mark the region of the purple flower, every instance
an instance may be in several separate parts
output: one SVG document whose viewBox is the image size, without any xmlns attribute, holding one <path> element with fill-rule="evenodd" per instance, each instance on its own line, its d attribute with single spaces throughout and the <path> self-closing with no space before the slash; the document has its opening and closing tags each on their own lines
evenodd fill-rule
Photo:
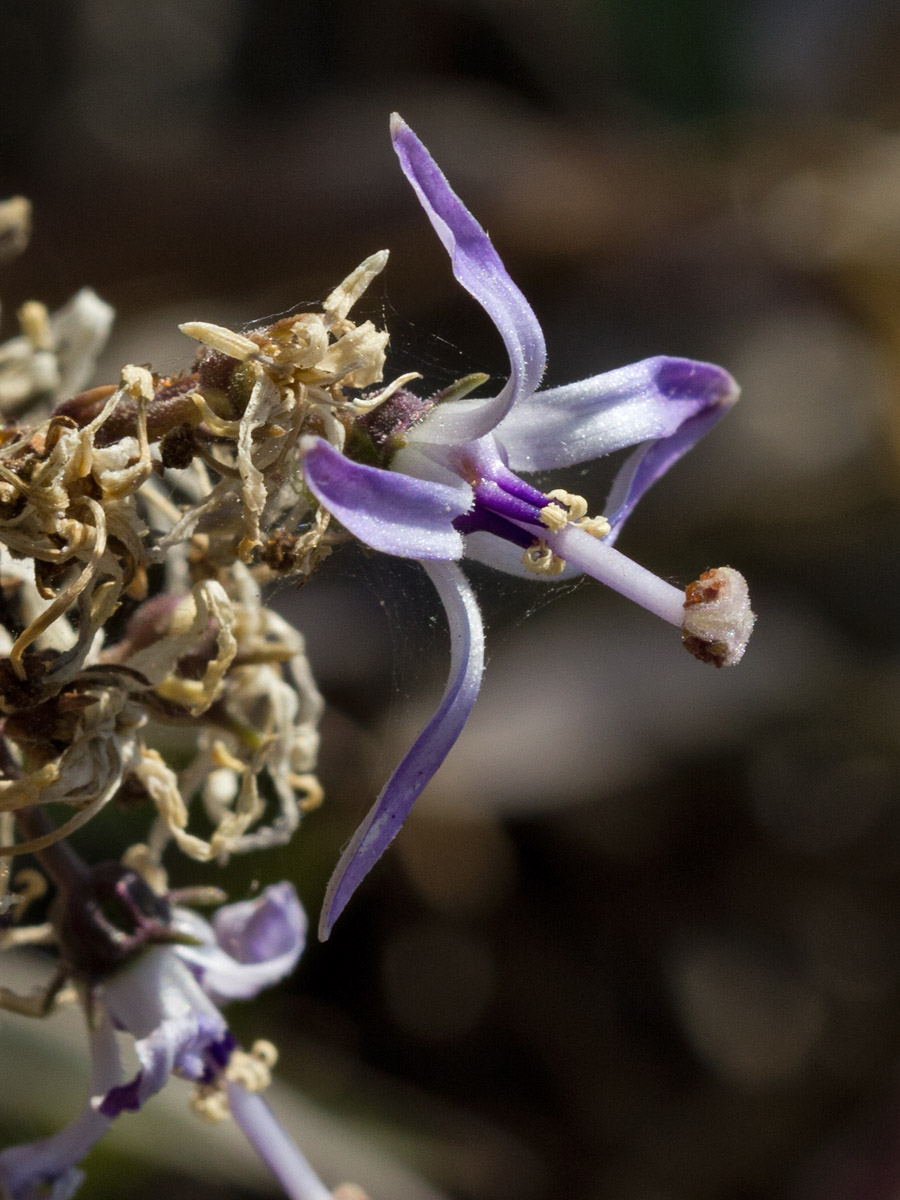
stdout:
<svg viewBox="0 0 900 1200">
<path fill-rule="evenodd" d="M 84 1178 L 77 1165 L 121 1113 L 139 1110 L 174 1074 L 198 1084 L 198 1098 L 210 1113 L 229 1111 L 290 1196 L 296 1200 L 330 1200 L 331 1195 L 280 1126 L 259 1091 L 268 1078 L 268 1044 L 262 1042 L 252 1055 L 242 1053 L 213 999 L 248 998 L 287 975 L 296 964 L 305 944 L 306 918 L 292 885 L 284 883 L 267 888 L 256 900 L 225 906 L 216 913 L 212 926 L 187 909 L 174 909 L 170 932 L 194 944 L 147 945 L 93 987 L 89 1032 L 92 1058 L 91 1097 L 80 1117 L 58 1133 L 30 1144 L 11 1147 L 0 1153 L 0 1187 L 5 1200 L 34 1200 L 49 1195 L 52 1200 L 69 1200 Z M 132 1034 L 141 1070 L 132 1079 L 123 1082 L 116 1030 Z"/>
<path fill-rule="evenodd" d="M 353 892 L 392 840 L 416 799 L 457 739 L 477 696 L 483 671 L 483 631 L 476 600 L 457 562 L 463 555 L 518 574 L 588 573 L 686 631 L 689 648 L 720 665 L 739 660 L 753 622 L 741 577 L 733 571 L 717 590 L 713 636 L 685 624 L 685 594 L 617 552 L 612 543 L 641 495 L 725 413 L 739 394 L 732 377 L 716 365 L 659 356 L 566 386 L 538 392 L 546 361 L 544 335 L 527 301 L 508 275 L 490 240 L 450 187 L 433 158 L 398 116 L 392 119 L 393 144 L 403 170 L 450 257 L 454 276 L 493 319 L 509 354 L 510 376 L 502 391 L 490 398 L 471 398 L 472 381 L 463 381 L 452 399 L 430 404 L 405 392 L 392 399 L 394 426 L 382 419 L 378 436 L 390 457 L 384 468 L 355 461 L 320 437 L 303 439 L 305 479 L 313 493 L 352 533 L 376 550 L 421 561 L 446 607 L 452 646 L 450 678 L 441 704 L 384 789 L 343 854 L 328 886 L 319 931 L 324 940 Z M 582 463 L 628 446 L 638 447 L 621 468 L 608 499 L 608 518 L 587 519 L 585 501 L 561 491 L 543 492 L 518 475 Z"/>
</svg>

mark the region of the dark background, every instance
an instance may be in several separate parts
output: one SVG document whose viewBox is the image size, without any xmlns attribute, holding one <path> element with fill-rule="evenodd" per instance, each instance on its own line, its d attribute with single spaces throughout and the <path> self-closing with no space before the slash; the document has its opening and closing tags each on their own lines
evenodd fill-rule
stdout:
<svg viewBox="0 0 900 1200">
<path fill-rule="evenodd" d="M 488 321 L 459 289 L 389 150 L 387 114 L 402 112 L 483 223 L 545 326 L 553 385 L 661 352 L 720 361 L 744 384 L 742 405 L 641 504 L 619 546 L 679 584 L 726 561 L 749 576 L 760 624 L 744 665 L 718 675 L 687 658 L 668 629 L 593 584 L 545 589 L 475 572 L 491 638 L 488 680 L 468 730 L 391 852 L 363 888 L 326 947 L 311 947 L 294 981 L 230 1016 L 244 1041 L 268 1035 L 282 1047 L 279 1076 L 338 1117 L 349 1142 L 382 1146 L 459 1200 L 761 1200 L 766 1197 L 880 1200 L 900 1188 L 900 720 L 900 10 L 885 1 L 659 0 L 387 0 L 177 0 L 134 3 L 5 0 L 0 9 L 0 194 L 26 193 L 35 205 L 34 242 L 2 277 L 4 336 L 13 334 L 16 306 L 34 296 L 54 306 L 88 283 L 120 312 L 98 382 L 130 360 L 172 370 L 191 358 L 176 322 L 196 318 L 240 325 L 322 297 L 367 254 L 387 246 L 393 257 L 366 310 L 392 330 L 392 373 L 418 368 L 435 387 L 476 369 L 503 375 L 503 351 Z M 286 850 L 234 863 L 225 880 L 235 899 L 259 882 L 292 877 L 314 916 L 337 853 L 428 712 L 445 670 L 445 633 L 433 599 L 413 568 L 344 550 L 300 593 L 283 587 L 275 601 L 301 624 L 326 699 L 321 772 L 328 799 Z M 212 1181 L 199 1124 L 195 1166 L 136 1129 L 93 1155 L 84 1196 L 253 1196 L 259 1184 Z M 9 1141 L 49 1131 L 41 1077 L 20 1072 L 16 1039 L 44 1036 L 5 1016 L 0 1113 Z M 144 826 L 108 811 L 81 838 L 86 854 L 117 854 Z M 564 479 L 601 508 L 609 464 Z M 175 879 L 196 882 L 196 869 L 172 859 Z M 383 1200 L 378 1178 L 358 1179 Z"/>
</svg>

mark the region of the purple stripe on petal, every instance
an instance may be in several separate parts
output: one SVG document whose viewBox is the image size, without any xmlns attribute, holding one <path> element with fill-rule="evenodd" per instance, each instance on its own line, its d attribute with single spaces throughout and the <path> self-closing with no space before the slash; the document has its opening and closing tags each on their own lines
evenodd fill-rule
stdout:
<svg viewBox="0 0 900 1200">
<path fill-rule="evenodd" d="M 452 520 L 467 511 L 472 501 L 471 491 L 464 483 L 457 487 L 415 479 L 404 475 L 356 463 L 346 458 L 322 439 L 310 437 L 302 440 L 305 480 L 313 494 L 348 530 L 373 549 L 403 557 L 434 560 L 451 560 L 461 557 L 463 549 L 461 539 L 452 526 Z"/>
<path fill-rule="evenodd" d="M 497 398 L 485 400 L 462 400 L 438 409 L 410 434 L 410 441 L 465 442 L 488 433 L 519 400 L 537 389 L 545 368 L 546 352 L 543 334 L 532 309 L 518 287 L 513 283 L 484 230 L 461 202 L 424 146 L 397 114 L 390 119 L 393 143 L 403 171 L 449 255 L 454 277 L 478 301 L 493 320 L 505 344 L 510 360 L 510 379 Z"/>
<path fill-rule="evenodd" d="M 729 373 L 715 365 L 691 360 L 657 356 L 568 385 L 543 391 L 524 399 L 496 429 L 495 434 L 515 471 L 544 471 L 581 463 L 642 442 L 671 436 L 688 420 L 710 407 L 723 410 L 736 400 L 740 391 Z"/>
<path fill-rule="evenodd" d="M 727 412 L 727 406 L 722 405 L 704 410 L 682 425 L 677 432 L 669 437 L 652 442 L 636 451 L 625 463 L 617 475 L 607 501 L 607 513 L 611 528 L 604 541 L 609 545 L 613 544 L 629 515 L 646 491 L 695 445 L 699 439 Z"/>
<path fill-rule="evenodd" d="M 484 638 L 482 620 L 474 594 L 461 570 L 450 564 L 429 564 L 424 565 L 446 609 L 451 638 L 451 663 L 448 683 L 438 709 L 397 768 L 342 855 L 327 887 L 319 927 L 320 940 L 327 939 L 336 920 L 359 885 L 396 835 L 415 801 L 438 769 L 462 731 L 479 691 L 484 667 Z"/>
</svg>

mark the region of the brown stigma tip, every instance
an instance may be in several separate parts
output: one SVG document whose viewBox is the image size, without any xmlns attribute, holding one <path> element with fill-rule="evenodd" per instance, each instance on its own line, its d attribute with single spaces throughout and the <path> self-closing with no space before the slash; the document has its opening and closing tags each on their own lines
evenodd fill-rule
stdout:
<svg viewBox="0 0 900 1200">
<path fill-rule="evenodd" d="M 736 665 L 742 658 L 756 619 L 751 608 L 746 580 L 739 572 L 728 566 L 706 571 L 686 588 L 684 607 L 683 643 L 690 653 L 700 661 L 712 663 L 717 667 Z"/>
</svg>

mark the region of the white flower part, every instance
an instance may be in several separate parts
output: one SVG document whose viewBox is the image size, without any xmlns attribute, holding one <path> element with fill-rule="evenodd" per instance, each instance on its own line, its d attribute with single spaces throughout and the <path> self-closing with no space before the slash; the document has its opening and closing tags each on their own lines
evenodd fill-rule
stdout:
<svg viewBox="0 0 900 1200">
<path fill-rule="evenodd" d="M 267 490 L 263 473 L 254 462 L 252 455 L 254 430 L 263 425 L 280 402 L 279 391 L 269 377 L 263 374 L 255 383 L 239 426 L 236 463 L 240 475 L 244 517 L 244 534 L 238 551 L 241 558 L 247 562 L 260 540 L 260 520 L 267 498 Z"/>
<path fill-rule="evenodd" d="M 199 715 L 207 709 L 220 691 L 224 677 L 236 654 L 237 646 L 233 631 L 235 617 L 233 607 L 222 585 L 213 579 L 195 584 L 190 596 L 184 598 L 175 610 L 165 636 L 138 651 L 125 660 L 125 665 L 141 673 L 164 697 L 185 704 L 194 715 Z M 211 657 L 201 681 L 175 678 L 173 673 L 179 660 L 202 645 L 215 625 L 216 653 Z"/>
<path fill-rule="evenodd" d="M 37 848 L 72 832 L 93 816 L 112 798 L 128 772 L 138 760 L 140 752 L 139 730 L 146 720 L 144 712 L 122 689 L 98 687 L 90 704 L 83 710 L 70 742 L 60 756 L 18 779 L 0 781 L 0 806 L 12 810 L 31 804 L 59 802 L 77 806 L 79 811 L 53 834 L 29 844 Z M 7 854 L 11 850 L 4 846 L 0 850 Z"/>
<path fill-rule="evenodd" d="M 100 353 L 107 342 L 115 314 L 114 309 L 89 288 L 83 288 L 65 305 L 50 317 L 50 324 L 58 375 L 55 398 L 61 399 L 75 393 L 88 382 Z"/>
<path fill-rule="evenodd" d="M 324 302 L 323 309 L 326 319 L 326 324 L 329 328 L 347 317 L 350 311 L 368 288 L 374 279 L 384 270 L 389 258 L 389 251 L 382 250 L 368 257 L 337 286 Z"/>
<path fill-rule="evenodd" d="M 129 964 L 108 977 L 102 987 L 102 1002 L 118 1029 L 125 1030 L 140 1041 L 149 1037 L 167 1021 L 177 1021 L 193 1016 L 203 1016 L 224 1033 L 225 1027 L 224 1018 L 181 958 L 180 947 L 152 946 L 145 949 Z"/>
<path fill-rule="evenodd" d="M 187 336 L 219 352 L 239 361 L 244 361 L 259 354 L 260 346 L 250 339 L 227 328 L 209 322 L 197 321 L 181 323 L 178 329 Z"/>
<path fill-rule="evenodd" d="M 180 958 L 191 966 L 204 990 L 218 1001 L 252 998 L 265 988 L 273 985 L 293 971 L 305 946 L 307 930 L 307 917 L 290 882 L 269 886 L 258 898 L 225 906 L 217 910 L 211 926 L 190 910 L 178 908 L 173 915 L 176 929 L 202 944 L 178 946 L 176 952 Z"/>
<path fill-rule="evenodd" d="M 382 377 L 388 339 L 387 331 L 378 330 L 369 320 L 346 333 L 332 345 L 315 368 L 320 375 L 320 382 L 326 384 L 339 382 L 350 388 L 363 388 L 380 381 Z"/>
<path fill-rule="evenodd" d="M 751 608 L 746 580 L 737 570 L 729 567 L 710 569 L 687 588 L 684 605 L 683 640 L 687 649 L 701 661 L 711 662 L 718 667 L 734 665 L 742 658 L 756 619 Z"/>
<path fill-rule="evenodd" d="M 28 307 L 24 314 L 25 332 L 0 346 L 0 409 L 11 409 L 37 396 L 46 396 L 51 403 L 76 393 L 89 378 L 99 354 L 108 339 L 114 314 L 113 309 L 88 288 L 80 291 L 54 314 L 41 321 L 36 320 L 36 310 Z"/>
</svg>

